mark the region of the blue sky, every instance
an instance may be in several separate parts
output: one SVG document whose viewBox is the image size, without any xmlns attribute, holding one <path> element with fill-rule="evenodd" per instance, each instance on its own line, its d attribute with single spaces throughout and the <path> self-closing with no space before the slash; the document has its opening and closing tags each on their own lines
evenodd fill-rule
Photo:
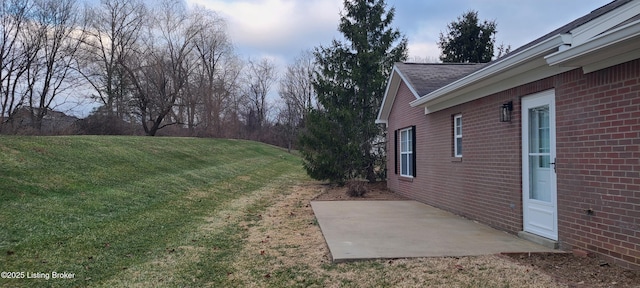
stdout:
<svg viewBox="0 0 640 288">
<path fill-rule="evenodd" d="M 610 2 L 609 0 L 422 0 L 387 0 L 387 5 L 396 9 L 394 24 L 408 39 L 410 57 L 437 59 L 439 51 L 436 45 L 439 33 L 446 30 L 446 25 L 468 10 L 477 10 L 481 20 L 495 20 L 498 24 L 496 42 L 510 45 L 514 49 L 551 31 Z M 332 39 L 340 37 L 337 27 L 343 0 L 186 0 L 189 5 L 200 5 L 215 11 L 226 19 L 231 37 L 241 57 L 270 57 L 279 65 L 283 66 L 289 63 L 301 50 L 310 49 L 319 45 L 329 45 Z"/>
</svg>

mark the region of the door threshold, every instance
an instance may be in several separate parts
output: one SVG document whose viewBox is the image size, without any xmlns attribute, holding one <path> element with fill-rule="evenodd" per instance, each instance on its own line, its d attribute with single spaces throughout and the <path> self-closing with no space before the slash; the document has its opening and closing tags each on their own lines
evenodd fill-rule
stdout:
<svg viewBox="0 0 640 288">
<path fill-rule="evenodd" d="M 558 241 L 557 241 L 524 231 L 519 231 L 518 233 L 518 237 L 535 243 L 551 249 L 558 249 L 559 245 Z"/>
</svg>

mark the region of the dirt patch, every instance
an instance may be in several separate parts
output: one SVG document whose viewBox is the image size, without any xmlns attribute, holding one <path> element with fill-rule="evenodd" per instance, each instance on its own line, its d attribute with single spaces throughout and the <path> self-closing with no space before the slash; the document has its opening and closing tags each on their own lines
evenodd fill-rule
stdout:
<svg viewBox="0 0 640 288">
<path fill-rule="evenodd" d="M 368 183 L 365 185 L 367 190 L 363 197 L 352 197 L 347 195 L 347 186 L 338 186 L 327 184 L 317 186 L 322 187 L 322 193 L 313 199 L 315 201 L 357 201 L 380 200 L 409 200 L 408 198 L 388 190 L 385 182 L 378 182 L 374 183 Z"/>
<path fill-rule="evenodd" d="M 572 287 L 640 287 L 640 271 L 632 271 L 594 257 L 582 257 L 576 256 L 571 253 L 542 253 L 540 254 L 512 254 L 501 257 L 516 263 L 527 269 L 535 270 L 550 276 L 558 283 Z M 325 185 L 322 193 L 313 200 L 333 201 L 356 200 L 407 200 L 409 199 L 387 189 L 384 182 L 366 184 L 369 191 L 364 197 L 349 197 L 346 193 L 346 187 L 340 187 Z"/>
<path fill-rule="evenodd" d="M 571 253 L 553 254 L 542 253 L 538 254 L 521 254 L 505 255 L 510 259 L 525 266 L 541 270 L 555 278 L 558 282 L 563 283 L 571 287 L 640 287 L 640 271 L 635 271 L 624 269 L 622 267 L 600 260 L 595 257 L 580 257 Z"/>
</svg>

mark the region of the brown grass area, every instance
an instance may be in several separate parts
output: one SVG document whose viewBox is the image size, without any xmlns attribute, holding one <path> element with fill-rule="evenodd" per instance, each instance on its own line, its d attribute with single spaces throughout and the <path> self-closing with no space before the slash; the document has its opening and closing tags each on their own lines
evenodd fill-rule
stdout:
<svg viewBox="0 0 640 288">
<path fill-rule="evenodd" d="M 161 283 L 162 285 L 175 286 L 171 284 L 175 279 L 175 275 L 180 274 L 186 265 L 200 261 L 200 255 L 207 249 L 217 249 L 211 248 L 200 247 L 197 242 L 192 241 L 191 245 L 185 245 L 172 248 L 166 248 L 166 251 L 156 258 L 146 262 L 128 268 L 119 273 L 118 277 L 114 277 L 103 286 L 106 287 L 149 287 L 150 283 Z M 245 209 L 252 204 L 264 200 L 269 199 L 280 192 L 273 187 L 268 186 L 247 196 L 241 197 L 223 205 L 218 212 L 203 219 L 203 225 L 198 228 L 195 234 L 187 236 L 187 238 L 196 239 L 219 230 L 227 224 L 235 222 L 240 222 L 245 215 Z M 211 191 L 207 191 L 193 190 L 184 197 L 191 200 L 205 197 L 211 193 Z"/>
<path fill-rule="evenodd" d="M 340 194 L 339 189 L 331 189 L 318 183 L 293 187 L 292 193 L 279 196 L 274 205 L 268 208 L 259 220 L 250 225 L 247 243 L 234 265 L 233 282 L 249 287 L 281 286 L 350 287 L 378 287 L 383 286 L 408 287 L 564 287 L 547 275 L 537 270 L 513 262 L 504 257 L 495 256 L 372 260 L 334 264 L 330 260 L 330 254 L 311 208 L 310 199 L 328 199 L 325 192 Z M 374 198 L 381 200 L 385 198 L 379 195 Z M 370 201 L 374 194 L 368 194 Z"/>
<path fill-rule="evenodd" d="M 190 240 L 217 231 L 229 223 L 239 223 L 245 232 L 241 251 L 230 260 L 230 272 L 226 272 L 229 286 L 240 287 L 468 287 L 637 287 L 638 274 L 622 270 L 614 266 L 587 265 L 587 259 L 573 259 L 571 254 L 549 257 L 542 255 L 527 257 L 520 255 L 499 256 L 420 258 L 371 260 L 332 264 L 331 256 L 310 204 L 311 199 L 324 200 L 406 200 L 406 198 L 388 191 L 383 184 L 368 185 L 369 191 L 363 198 L 348 197 L 344 187 L 333 187 L 313 182 L 293 186 L 285 191 L 272 187 L 266 187 L 247 196 L 241 197 L 226 204 L 217 212 L 204 219 L 196 234 L 187 236 Z M 184 267 L 201 260 L 205 247 L 200 247 L 196 242 L 176 247 L 156 258 L 123 271 L 104 286 L 146 287 L 151 283 L 174 286 L 176 276 L 184 274 Z M 267 209 L 252 212 L 249 208 L 256 203 L 264 203 Z M 202 198 L 201 193 L 193 192 L 187 198 Z M 216 287 L 220 285 L 200 283 L 206 286 Z"/>
</svg>

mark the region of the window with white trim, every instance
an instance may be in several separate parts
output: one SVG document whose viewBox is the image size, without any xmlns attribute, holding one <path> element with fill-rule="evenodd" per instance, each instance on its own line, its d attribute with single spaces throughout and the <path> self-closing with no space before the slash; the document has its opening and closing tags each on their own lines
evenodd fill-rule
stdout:
<svg viewBox="0 0 640 288">
<path fill-rule="evenodd" d="M 462 157 L 462 116 L 463 115 L 459 114 L 454 116 L 454 122 L 453 120 L 454 128 L 454 143 L 454 156 L 457 157 Z"/>
<path fill-rule="evenodd" d="M 400 131 L 400 176 L 413 177 L 414 175 L 414 144 L 413 128 L 408 128 Z"/>
</svg>

